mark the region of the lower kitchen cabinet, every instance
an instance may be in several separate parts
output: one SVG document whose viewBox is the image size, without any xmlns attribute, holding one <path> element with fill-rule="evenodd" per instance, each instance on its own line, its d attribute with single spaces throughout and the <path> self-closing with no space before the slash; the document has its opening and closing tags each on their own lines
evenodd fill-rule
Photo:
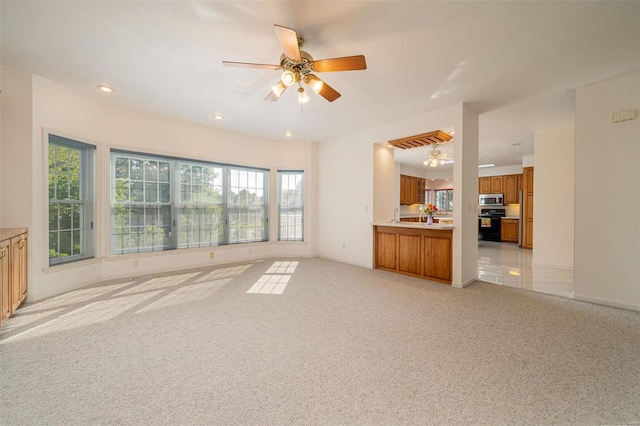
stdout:
<svg viewBox="0 0 640 426">
<path fill-rule="evenodd" d="M 17 309 L 27 296 L 28 287 L 27 274 L 27 229 L 23 228 L 9 228 L 7 229 L 0 229 L 0 283 L 1 287 L 0 298 L 0 305 L 2 308 L 0 316 L 0 326 Z"/>
<path fill-rule="evenodd" d="M 501 219 L 501 242 L 511 242 L 518 243 L 519 231 L 519 219 Z"/>
<path fill-rule="evenodd" d="M 452 229 L 426 229 L 392 226 L 375 226 L 374 236 L 375 246 L 375 267 L 377 268 L 445 283 L 450 285 L 452 281 Z"/>
</svg>

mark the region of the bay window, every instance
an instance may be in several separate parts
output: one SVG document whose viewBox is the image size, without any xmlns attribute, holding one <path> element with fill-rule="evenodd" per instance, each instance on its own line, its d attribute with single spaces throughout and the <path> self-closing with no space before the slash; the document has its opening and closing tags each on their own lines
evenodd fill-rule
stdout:
<svg viewBox="0 0 640 426">
<path fill-rule="evenodd" d="M 112 211 L 111 216 L 112 241 L 111 254 L 117 254 L 233 244 L 268 240 L 267 195 L 268 170 L 261 169 L 119 151 L 113 150 L 111 154 L 112 173 L 111 190 Z"/>
</svg>

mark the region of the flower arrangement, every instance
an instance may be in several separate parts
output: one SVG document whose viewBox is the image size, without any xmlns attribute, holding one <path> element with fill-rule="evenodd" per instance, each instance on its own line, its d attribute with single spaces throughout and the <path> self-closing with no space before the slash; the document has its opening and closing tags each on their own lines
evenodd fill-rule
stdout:
<svg viewBox="0 0 640 426">
<path fill-rule="evenodd" d="M 428 203 L 424 205 L 421 210 L 422 212 L 427 214 L 427 216 L 433 216 L 434 213 L 438 211 L 438 209 L 434 204 Z"/>
</svg>

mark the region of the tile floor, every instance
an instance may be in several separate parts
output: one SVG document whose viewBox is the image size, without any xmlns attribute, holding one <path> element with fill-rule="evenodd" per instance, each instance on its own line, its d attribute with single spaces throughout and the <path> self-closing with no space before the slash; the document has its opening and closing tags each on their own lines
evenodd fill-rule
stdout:
<svg viewBox="0 0 640 426">
<path fill-rule="evenodd" d="M 486 282 L 520 288 L 572 298 L 574 293 L 574 287 L 573 270 L 532 265 L 532 250 L 520 249 L 517 244 L 483 241 L 478 242 L 478 279 Z"/>
</svg>

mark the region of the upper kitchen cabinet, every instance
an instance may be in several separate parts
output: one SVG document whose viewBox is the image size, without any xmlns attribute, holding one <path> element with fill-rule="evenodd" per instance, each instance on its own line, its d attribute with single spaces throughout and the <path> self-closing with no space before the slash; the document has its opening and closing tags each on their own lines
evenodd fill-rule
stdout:
<svg viewBox="0 0 640 426">
<path fill-rule="evenodd" d="M 425 179 L 406 175 L 400 175 L 400 204 L 404 205 L 413 204 L 423 204 L 425 201 L 425 194 L 426 184 Z"/>
<path fill-rule="evenodd" d="M 515 174 L 511 175 L 505 175 L 482 177 L 479 178 L 479 194 L 504 194 L 504 204 L 517 204 L 519 201 L 519 191 L 522 190 L 522 174 Z"/>
<path fill-rule="evenodd" d="M 491 177 L 480 177 L 479 180 L 479 194 L 491 194 Z"/>
<path fill-rule="evenodd" d="M 479 194 L 502 194 L 504 190 L 503 189 L 503 176 L 492 176 L 488 177 L 479 177 Z"/>
<path fill-rule="evenodd" d="M 518 182 L 522 181 L 518 177 L 519 175 L 507 175 L 503 176 L 504 202 L 504 204 L 517 204 L 519 201 L 519 191 Z"/>
<path fill-rule="evenodd" d="M 501 194 L 504 192 L 503 185 L 503 176 L 492 176 L 491 179 L 491 193 L 494 194 Z"/>
</svg>

